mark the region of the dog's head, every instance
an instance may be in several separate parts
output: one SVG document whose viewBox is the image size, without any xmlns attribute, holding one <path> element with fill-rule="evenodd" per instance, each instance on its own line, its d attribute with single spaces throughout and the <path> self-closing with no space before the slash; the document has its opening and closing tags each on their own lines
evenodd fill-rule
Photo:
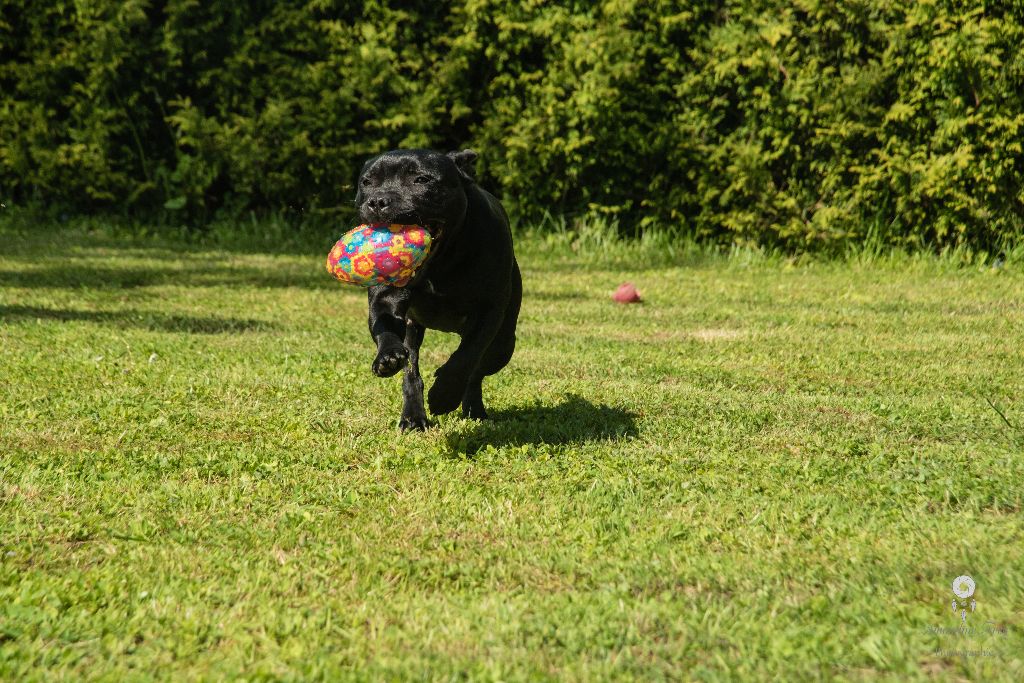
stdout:
<svg viewBox="0 0 1024 683">
<path fill-rule="evenodd" d="M 467 207 L 466 185 L 473 183 L 473 165 L 478 155 L 470 149 L 446 154 L 426 150 L 412 149 L 385 152 L 367 161 L 360 174 L 355 202 L 361 222 L 410 224 L 424 226 L 436 239 L 442 232 L 448 237 L 461 229 Z"/>
</svg>

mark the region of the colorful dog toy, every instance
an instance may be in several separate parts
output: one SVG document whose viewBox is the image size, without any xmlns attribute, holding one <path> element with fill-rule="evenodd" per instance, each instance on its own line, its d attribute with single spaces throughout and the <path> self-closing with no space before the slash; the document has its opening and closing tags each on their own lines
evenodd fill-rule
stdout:
<svg viewBox="0 0 1024 683">
<path fill-rule="evenodd" d="M 402 287 L 410 281 L 418 267 L 423 264 L 429 253 L 432 239 L 430 233 L 421 226 L 393 224 L 366 224 L 357 227 L 342 236 L 330 251 L 327 258 L 327 270 L 341 282 L 368 287 L 381 284 Z"/>
</svg>

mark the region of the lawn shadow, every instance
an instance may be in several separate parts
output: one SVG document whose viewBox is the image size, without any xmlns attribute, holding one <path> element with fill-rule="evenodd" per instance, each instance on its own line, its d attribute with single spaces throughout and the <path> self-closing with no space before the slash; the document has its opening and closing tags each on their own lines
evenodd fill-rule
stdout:
<svg viewBox="0 0 1024 683">
<path fill-rule="evenodd" d="M 489 445 L 497 447 L 530 444 L 568 444 L 637 436 L 635 414 L 622 408 L 604 405 L 596 405 L 575 394 L 568 394 L 560 404 L 552 406 L 539 404 L 490 412 L 492 419 L 476 422 L 468 432 L 463 431 L 446 436 L 448 445 L 453 452 L 473 454 Z"/>
<path fill-rule="evenodd" d="M 263 268 L 204 262 L 177 261 L 165 266 L 106 266 L 77 263 L 73 266 L 51 265 L 19 270 L 0 270 L 0 286 L 39 289 L 133 289 L 158 286 L 217 287 L 297 287 L 328 290 L 338 288 L 338 283 L 314 262 L 311 257 L 308 268 L 298 268 L 292 265 L 281 268 Z"/>
<path fill-rule="evenodd" d="M 604 299 L 600 296 L 594 294 L 580 291 L 551 291 L 535 290 L 528 293 L 530 297 L 537 300 L 558 302 L 567 301 L 580 301 Z"/>
<path fill-rule="evenodd" d="M 129 309 L 114 311 L 90 311 L 70 309 L 59 309 L 19 305 L 0 305 L 0 324 L 40 320 L 73 321 L 84 321 L 123 327 L 135 327 L 165 332 L 182 332 L 196 334 L 210 334 L 233 333 L 266 330 L 275 328 L 273 323 L 251 319 L 203 317 L 172 315 Z"/>
</svg>

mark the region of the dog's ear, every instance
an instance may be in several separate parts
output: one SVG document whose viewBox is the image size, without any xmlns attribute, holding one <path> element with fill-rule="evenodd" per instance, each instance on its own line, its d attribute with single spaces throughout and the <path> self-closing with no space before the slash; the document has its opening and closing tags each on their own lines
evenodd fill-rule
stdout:
<svg viewBox="0 0 1024 683">
<path fill-rule="evenodd" d="M 469 149 L 464 149 L 466 150 L 449 152 L 447 155 L 455 164 L 461 175 L 466 179 L 470 181 L 475 181 L 475 163 L 478 157 L 476 152 Z"/>
</svg>

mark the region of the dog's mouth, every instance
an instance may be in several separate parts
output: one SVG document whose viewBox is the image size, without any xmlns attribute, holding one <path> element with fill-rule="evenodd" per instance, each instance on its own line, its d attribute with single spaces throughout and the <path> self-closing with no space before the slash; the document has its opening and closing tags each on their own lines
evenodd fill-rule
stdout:
<svg viewBox="0 0 1024 683">
<path fill-rule="evenodd" d="M 375 223 L 382 224 L 394 224 L 406 226 L 415 226 L 425 229 L 429 234 L 432 240 L 436 240 L 440 238 L 444 231 L 443 222 L 427 219 L 415 213 L 398 213 L 398 214 L 387 216 L 372 215 L 364 217 Z"/>
<path fill-rule="evenodd" d="M 391 200 L 384 206 L 374 207 L 369 199 L 360 204 L 359 218 L 362 223 L 413 226 L 424 228 L 429 234 L 432 240 L 438 240 L 445 231 L 448 222 L 441 207 L 418 205 L 414 202 L 403 200 L 399 198 L 381 195 L 381 198 Z"/>
<path fill-rule="evenodd" d="M 430 236 L 432 241 L 436 241 L 441 238 L 444 231 L 443 224 L 439 221 L 434 221 L 422 218 L 417 215 L 402 215 L 390 222 L 404 225 L 417 226 L 426 230 Z"/>
</svg>

